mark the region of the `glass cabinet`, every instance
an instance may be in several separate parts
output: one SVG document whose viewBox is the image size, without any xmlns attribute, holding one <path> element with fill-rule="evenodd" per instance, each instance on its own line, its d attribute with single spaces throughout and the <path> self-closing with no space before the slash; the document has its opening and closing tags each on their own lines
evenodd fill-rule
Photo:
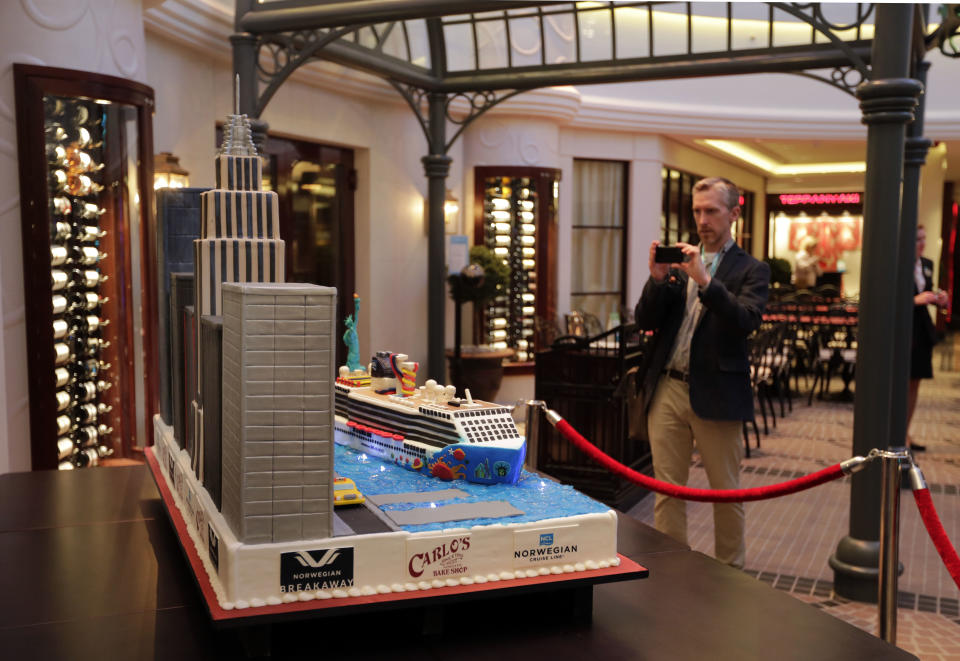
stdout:
<svg viewBox="0 0 960 661">
<path fill-rule="evenodd" d="M 83 72 L 15 64 L 30 407 L 32 467 L 69 469 L 97 465 L 105 456 L 136 457 L 150 440 L 154 410 L 156 361 L 152 344 L 155 302 L 151 288 L 153 247 L 151 115 L 154 101 L 151 88 L 126 80 Z"/>
<path fill-rule="evenodd" d="M 556 169 L 508 166 L 486 166 L 475 168 L 475 199 L 478 205 L 474 242 L 489 248 L 511 268 L 507 292 L 495 298 L 480 311 L 478 342 L 498 348 L 515 350 L 508 362 L 519 364 L 530 363 L 539 347 L 538 328 L 547 323 L 552 323 L 556 314 L 556 247 L 557 203 L 560 171 Z"/>
</svg>

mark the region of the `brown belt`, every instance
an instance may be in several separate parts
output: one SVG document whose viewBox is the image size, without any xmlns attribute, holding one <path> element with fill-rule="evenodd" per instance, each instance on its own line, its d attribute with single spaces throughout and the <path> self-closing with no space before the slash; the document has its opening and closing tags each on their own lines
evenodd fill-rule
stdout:
<svg viewBox="0 0 960 661">
<path fill-rule="evenodd" d="M 663 374 L 686 383 L 690 382 L 689 381 L 689 374 L 673 369 L 664 369 Z"/>
</svg>

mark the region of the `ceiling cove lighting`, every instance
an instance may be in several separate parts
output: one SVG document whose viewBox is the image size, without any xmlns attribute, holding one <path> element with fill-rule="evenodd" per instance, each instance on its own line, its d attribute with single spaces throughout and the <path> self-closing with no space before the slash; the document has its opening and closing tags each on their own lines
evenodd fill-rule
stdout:
<svg viewBox="0 0 960 661">
<path fill-rule="evenodd" d="M 781 164 L 741 143 L 725 140 L 705 139 L 696 141 L 736 158 L 775 176 L 782 176 L 816 174 L 865 173 L 866 166 L 864 161 L 848 162 L 785 164 Z"/>
</svg>

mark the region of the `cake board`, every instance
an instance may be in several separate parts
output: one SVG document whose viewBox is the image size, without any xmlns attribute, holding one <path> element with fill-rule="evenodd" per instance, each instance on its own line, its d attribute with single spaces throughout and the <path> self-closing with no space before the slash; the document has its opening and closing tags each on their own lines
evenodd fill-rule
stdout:
<svg viewBox="0 0 960 661">
<path fill-rule="evenodd" d="M 145 453 L 147 463 L 162 500 L 166 512 L 177 535 L 179 544 L 187 559 L 211 620 L 215 627 L 241 627 L 265 625 L 299 619 L 347 615 L 402 608 L 432 608 L 467 599 L 501 598 L 538 592 L 559 591 L 578 591 L 578 619 L 589 621 L 592 613 L 590 596 L 594 585 L 647 578 L 650 573 L 647 569 L 619 553 L 620 565 L 569 574 L 553 575 L 514 579 L 503 583 L 496 582 L 435 588 L 429 590 L 313 600 L 228 610 L 219 605 L 212 586 L 194 545 L 187 531 L 187 525 L 163 476 L 153 448 L 147 447 Z"/>
</svg>

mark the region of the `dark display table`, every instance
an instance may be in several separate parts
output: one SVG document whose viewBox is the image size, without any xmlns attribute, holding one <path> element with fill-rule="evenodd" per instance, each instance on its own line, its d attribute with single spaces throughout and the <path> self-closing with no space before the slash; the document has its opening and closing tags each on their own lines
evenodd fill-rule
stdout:
<svg viewBox="0 0 960 661">
<path fill-rule="evenodd" d="M 273 658 L 317 658 L 330 654 L 353 659 L 485 659 L 537 659 L 541 658 L 650 659 L 912 659 L 911 655 L 688 548 L 627 517 L 620 518 L 619 551 L 651 570 L 647 580 L 595 586 L 592 626 L 577 623 L 575 594 L 569 600 L 538 594 L 476 600 L 437 609 L 417 608 L 276 624 L 255 630 L 217 629 L 211 623 L 146 467 L 128 467 L 0 475 L 0 640 L 5 659 L 183 659 L 236 658 L 271 644 Z"/>
</svg>

